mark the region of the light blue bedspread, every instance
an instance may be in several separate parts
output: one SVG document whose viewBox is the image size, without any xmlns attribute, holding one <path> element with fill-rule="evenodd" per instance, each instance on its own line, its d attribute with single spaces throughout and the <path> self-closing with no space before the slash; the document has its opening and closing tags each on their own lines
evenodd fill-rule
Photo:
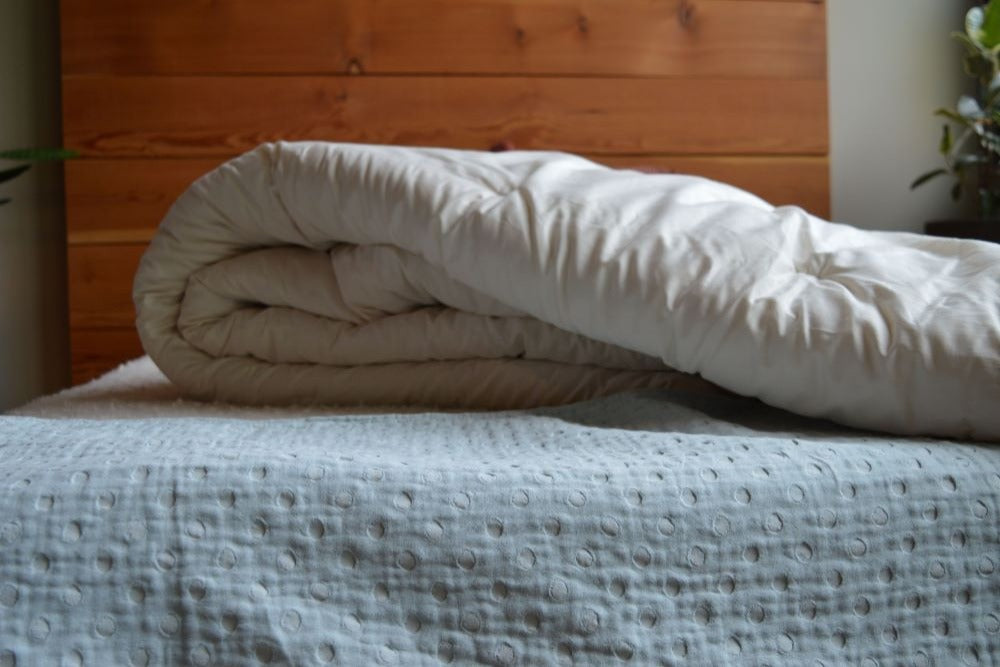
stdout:
<svg viewBox="0 0 1000 667">
<path fill-rule="evenodd" d="M 67 664 L 103 665 L 384 664 L 743 664 L 988 665 L 1000 658 L 1000 447 L 868 436 L 786 416 L 741 399 L 703 399 L 655 391 L 617 396 L 568 407 L 524 412 L 355 416 L 257 420 L 214 418 L 106 420 L 0 417 L 0 665 Z"/>
</svg>

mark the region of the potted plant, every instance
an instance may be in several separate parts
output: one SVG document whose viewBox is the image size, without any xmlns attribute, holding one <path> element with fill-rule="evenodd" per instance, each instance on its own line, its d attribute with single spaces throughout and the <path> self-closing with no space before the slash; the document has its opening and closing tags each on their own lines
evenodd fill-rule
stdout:
<svg viewBox="0 0 1000 667">
<path fill-rule="evenodd" d="M 27 161 L 50 160 L 61 160 L 76 157 L 77 152 L 63 149 L 15 149 L 0 151 L 0 159 L 8 160 Z M 31 164 L 20 164 L 13 167 L 0 169 L 0 183 L 11 180 L 22 174 L 30 168 Z M 12 199 L 0 195 L 0 205 L 9 203 Z"/>
<path fill-rule="evenodd" d="M 967 189 L 975 188 L 979 212 L 979 220 L 957 220 L 928 222 L 925 229 L 928 234 L 995 241 L 1000 242 L 1000 129 L 1000 0 L 991 0 L 984 4 L 971 8 L 966 15 L 964 32 L 956 32 L 951 35 L 966 47 L 964 62 L 966 73 L 977 79 L 977 95 L 961 95 L 954 109 L 940 108 L 934 114 L 946 119 L 939 144 L 939 149 L 945 164 L 920 176 L 911 183 L 911 190 L 939 176 L 950 175 L 954 180 L 950 195 L 957 202 Z"/>
</svg>

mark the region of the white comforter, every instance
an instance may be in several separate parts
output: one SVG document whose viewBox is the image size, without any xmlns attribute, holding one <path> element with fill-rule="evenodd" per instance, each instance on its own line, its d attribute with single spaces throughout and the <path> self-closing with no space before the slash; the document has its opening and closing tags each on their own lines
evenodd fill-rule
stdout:
<svg viewBox="0 0 1000 667">
<path fill-rule="evenodd" d="M 173 206 L 141 263 L 134 289 L 140 335 L 147 351 L 168 377 L 193 396 L 254 403 L 371 402 L 503 407 L 569 401 L 622 389 L 687 381 L 670 368 L 698 375 L 723 387 L 799 413 L 892 432 L 1000 439 L 1000 245 L 865 231 L 824 222 L 794 207 L 775 208 L 746 192 L 700 178 L 611 170 L 577 157 L 554 153 L 487 153 L 308 142 L 266 144 L 201 178 Z"/>
</svg>

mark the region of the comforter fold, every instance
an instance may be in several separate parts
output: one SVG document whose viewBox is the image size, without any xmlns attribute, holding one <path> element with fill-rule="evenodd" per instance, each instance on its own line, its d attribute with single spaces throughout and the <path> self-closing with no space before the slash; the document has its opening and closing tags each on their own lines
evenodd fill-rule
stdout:
<svg viewBox="0 0 1000 667">
<path fill-rule="evenodd" d="M 535 152 L 497 153 L 304 142 L 266 144 L 200 178 L 172 207 L 140 263 L 134 287 L 138 329 L 146 350 L 167 376 L 191 396 L 245 403 L 367 403 L 502 408 L 569 402 L 638 387 L 715 385 L 792 411 L 856 426 L 902 433 L 1000 439 L 1000 245 L 871 231 L 825 222 L 795 207 L 774 207 L 746 192 L 702 178 L 612 170 L 572 155 Z"/>
</svg>

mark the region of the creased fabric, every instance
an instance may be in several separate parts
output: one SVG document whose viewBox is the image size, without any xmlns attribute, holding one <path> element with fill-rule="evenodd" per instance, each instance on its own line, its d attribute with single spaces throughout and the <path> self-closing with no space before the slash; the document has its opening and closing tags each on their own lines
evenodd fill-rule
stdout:
<svg viewBox="0 0 1000 667">
<path fill-rule="evenodd" d="M 746 192 L 702 178 L 613 170 L 567 154 L 526 152 L 495 153 L 305 142 L 266 144 L 202 177 L 174 204 L 143 259 L 133 289 L 143 346 L 166 375 L 192 396 L 250 403 L 377 403 L 502 408 L 572 401 L 626 389 L 698 382 L 681 371 L 794 412 L 888 432 L 1000 439 L 1000 248 L 991 244 L 862 230 L 826 222 L 793 207 L 776 208 Z"/>
</svg>

